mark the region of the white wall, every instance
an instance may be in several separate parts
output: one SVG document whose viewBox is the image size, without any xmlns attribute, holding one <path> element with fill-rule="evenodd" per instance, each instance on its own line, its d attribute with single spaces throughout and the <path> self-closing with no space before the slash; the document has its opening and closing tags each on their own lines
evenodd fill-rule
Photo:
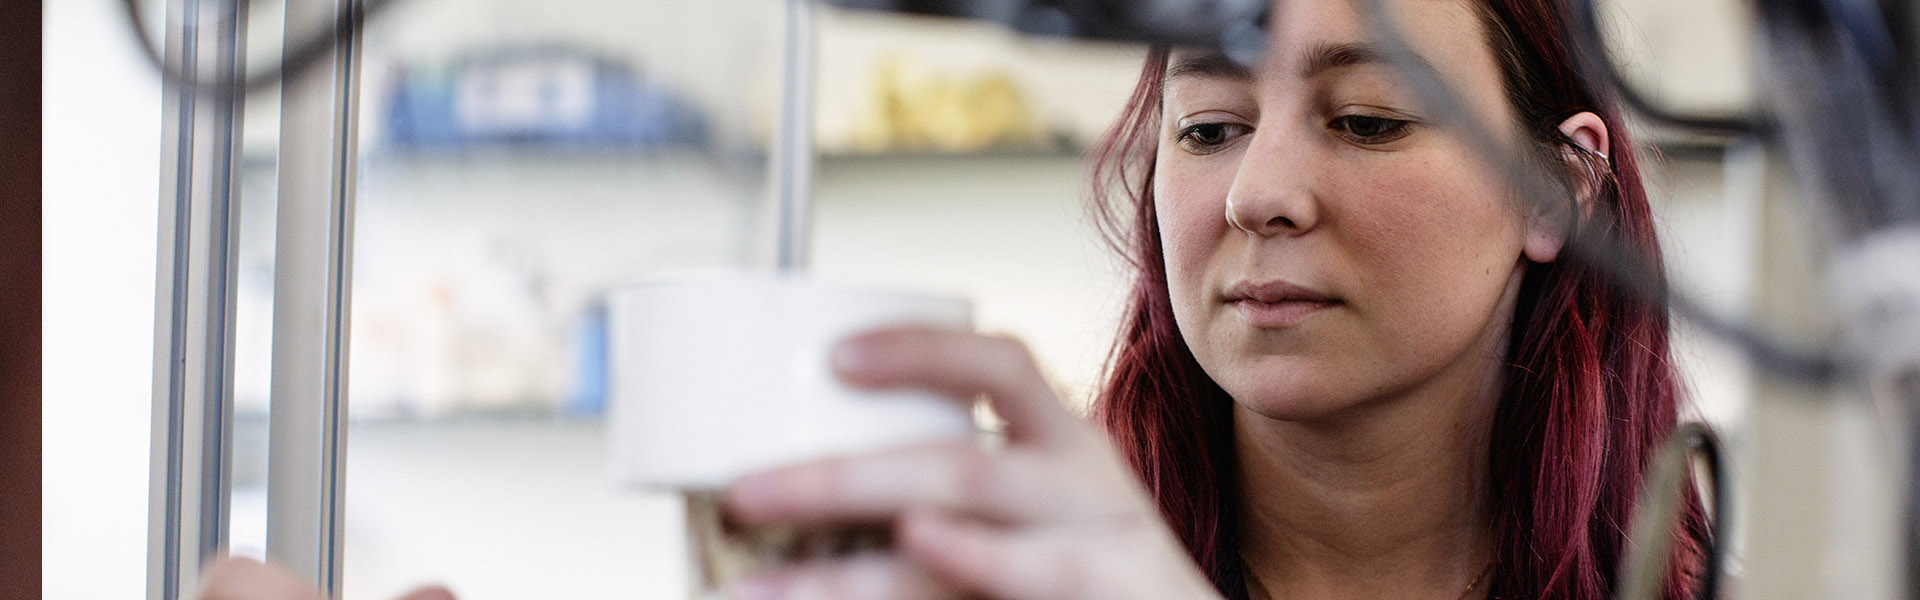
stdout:
<svg viewBox="0 0 1920 600">
<path fill-rule="evenodd" d="M 160 101 L 158 81 L 138 58 L 114 0 L 62 0 L 45 3 L 43 110 L 43 535 L 43 597 L 58 600 L 141 598 L 145 593 L 148 451 L 157 234 Z"/>
</svg>

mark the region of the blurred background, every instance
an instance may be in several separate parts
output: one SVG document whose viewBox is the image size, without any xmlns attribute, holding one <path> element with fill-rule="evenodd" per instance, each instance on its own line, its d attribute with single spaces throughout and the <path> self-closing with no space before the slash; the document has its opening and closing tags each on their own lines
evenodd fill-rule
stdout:
<svg viewBox="0 0 1920 600">
<path fill-rule="evenodd" d="M 767 157 L 778 93 L 779 2 L 408 0 L 370 21 L 365 35 L 352 290 L 345 597 L 387 599 L 420 582 L 445 582 L 464 598 L 679 598 L 687 585 L 675 498 L 615 490 L 605 474 L 601 422 L 607 400 L 605 293 L 620 286 L 687 269 L 772 267 Z M 1127 277 L 1086 219 L 1083 153 L 1116 114 L 1138 73 L 1143 47 L 1021 38 L 992 25 L 822 9 L 818 16 L 814 272 L 819 278 L 972 298 L 979 328 L 1025 339 L 1067 401 L 1082 407 L 1098 383 Z M 138 598 L 144 589 L 161 103 L 158 79 L 140 57 L 114 0 L 66 0 L 46 6 L 45 598 Z M 1769 200 L 1760 150 L 1642 131 L 1673 277 L 1722 311 L 1751 315 L 1766 259 L 1758 239 L 1767 223 L 1793 218 Z M 266 423 L 271 338 L 279 100 L 268 92 L 245 105 L 236 354 L 233 553 L 259 556 L 265 547 Z M 1747 18 L 1734 3 L 1608 2 L 1615 43 L 1635 75 L 1679 104 L 1713 109 L 1747 104 Z M 1698 408 L 1739 446 L 1756 378 L 1736 355 L 1682 328 L 1680 352 Z M 254 6 L 246 53 L 255 64 L 278 59 L 281 16 L 274 6 Z"/>
</svg>

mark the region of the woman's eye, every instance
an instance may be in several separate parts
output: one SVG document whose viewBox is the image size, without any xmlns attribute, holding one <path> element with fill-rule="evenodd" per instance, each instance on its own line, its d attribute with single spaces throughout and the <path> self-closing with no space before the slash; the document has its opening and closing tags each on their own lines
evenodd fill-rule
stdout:
<svg viewBox="0 0 1920 600">
<path fill-rule="evenodd" d="M 1350 115 L 1337 118 L 1329 125 L 1344 137 L 1357 143 L 1366 144 L 1381 144 L 1393 141 L 1405 136 L 1409 131 L 1411 122 L 1397 119 L 1356 115 Z"/>
<path fill-rule="evenodd" d="M 1218 150 L 1249 130 L 1245 126 L 1226 123 L 1202 123 L 1186 127 L 1181 133 L 1178 139 L 1179 144 L 1188 151 L 1195 154 L 1209 154 Z"/>
</svg>

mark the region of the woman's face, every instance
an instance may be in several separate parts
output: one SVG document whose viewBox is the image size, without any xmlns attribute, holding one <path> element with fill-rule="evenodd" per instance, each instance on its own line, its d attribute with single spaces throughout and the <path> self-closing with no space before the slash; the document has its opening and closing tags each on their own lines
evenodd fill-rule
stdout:
<svg viewBox="0 0 1920 600">
<path fill-rule="evenodd" d="M 1528 223 L 1510 191 L 1459 134 L 1442 128 L 1371 40 L 1365 18 L 1349 0 L 1293 0 L 1275 3 L 1267 54 L 1258 66 L 1242 70 L 1213 52 L 1175 50 L 1166 73 L 1153 189 L 1176 321 L 1201 365 L 1243 407 L 1278 420 L 1314 420 L 1450 382 L 1482 386 L 1501 358 L 1524 257 Z M 1499 66 L 1474 8 L 1462 0 L 1391 0 L 1392 13 L 1412 48 L 1474 108 L 1476 119 L 1512 140 L 1518 133 L 1507 105 Z"/>
</svg>

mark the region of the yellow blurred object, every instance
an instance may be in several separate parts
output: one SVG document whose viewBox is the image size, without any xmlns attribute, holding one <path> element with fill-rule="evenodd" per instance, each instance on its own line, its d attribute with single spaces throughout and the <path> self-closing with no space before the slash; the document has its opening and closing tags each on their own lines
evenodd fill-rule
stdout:
<svg viewBox="0 0 1920 600">
<path fill-rule="evenodd" d="M 1031 107 L 1017 81 L 1007 72 L 996 70 L 972 77 L 956 78 L 940 74 L 924 64 L 891 54 L 877 62 L 873 91 L 875 109 L 857 119 L 852 142 L 857 150 L 871 152 L 898 150 L 951 152 L 969 152 L 1000 148 L 1034 148 L 1044 141 Z"/>
</svg>

